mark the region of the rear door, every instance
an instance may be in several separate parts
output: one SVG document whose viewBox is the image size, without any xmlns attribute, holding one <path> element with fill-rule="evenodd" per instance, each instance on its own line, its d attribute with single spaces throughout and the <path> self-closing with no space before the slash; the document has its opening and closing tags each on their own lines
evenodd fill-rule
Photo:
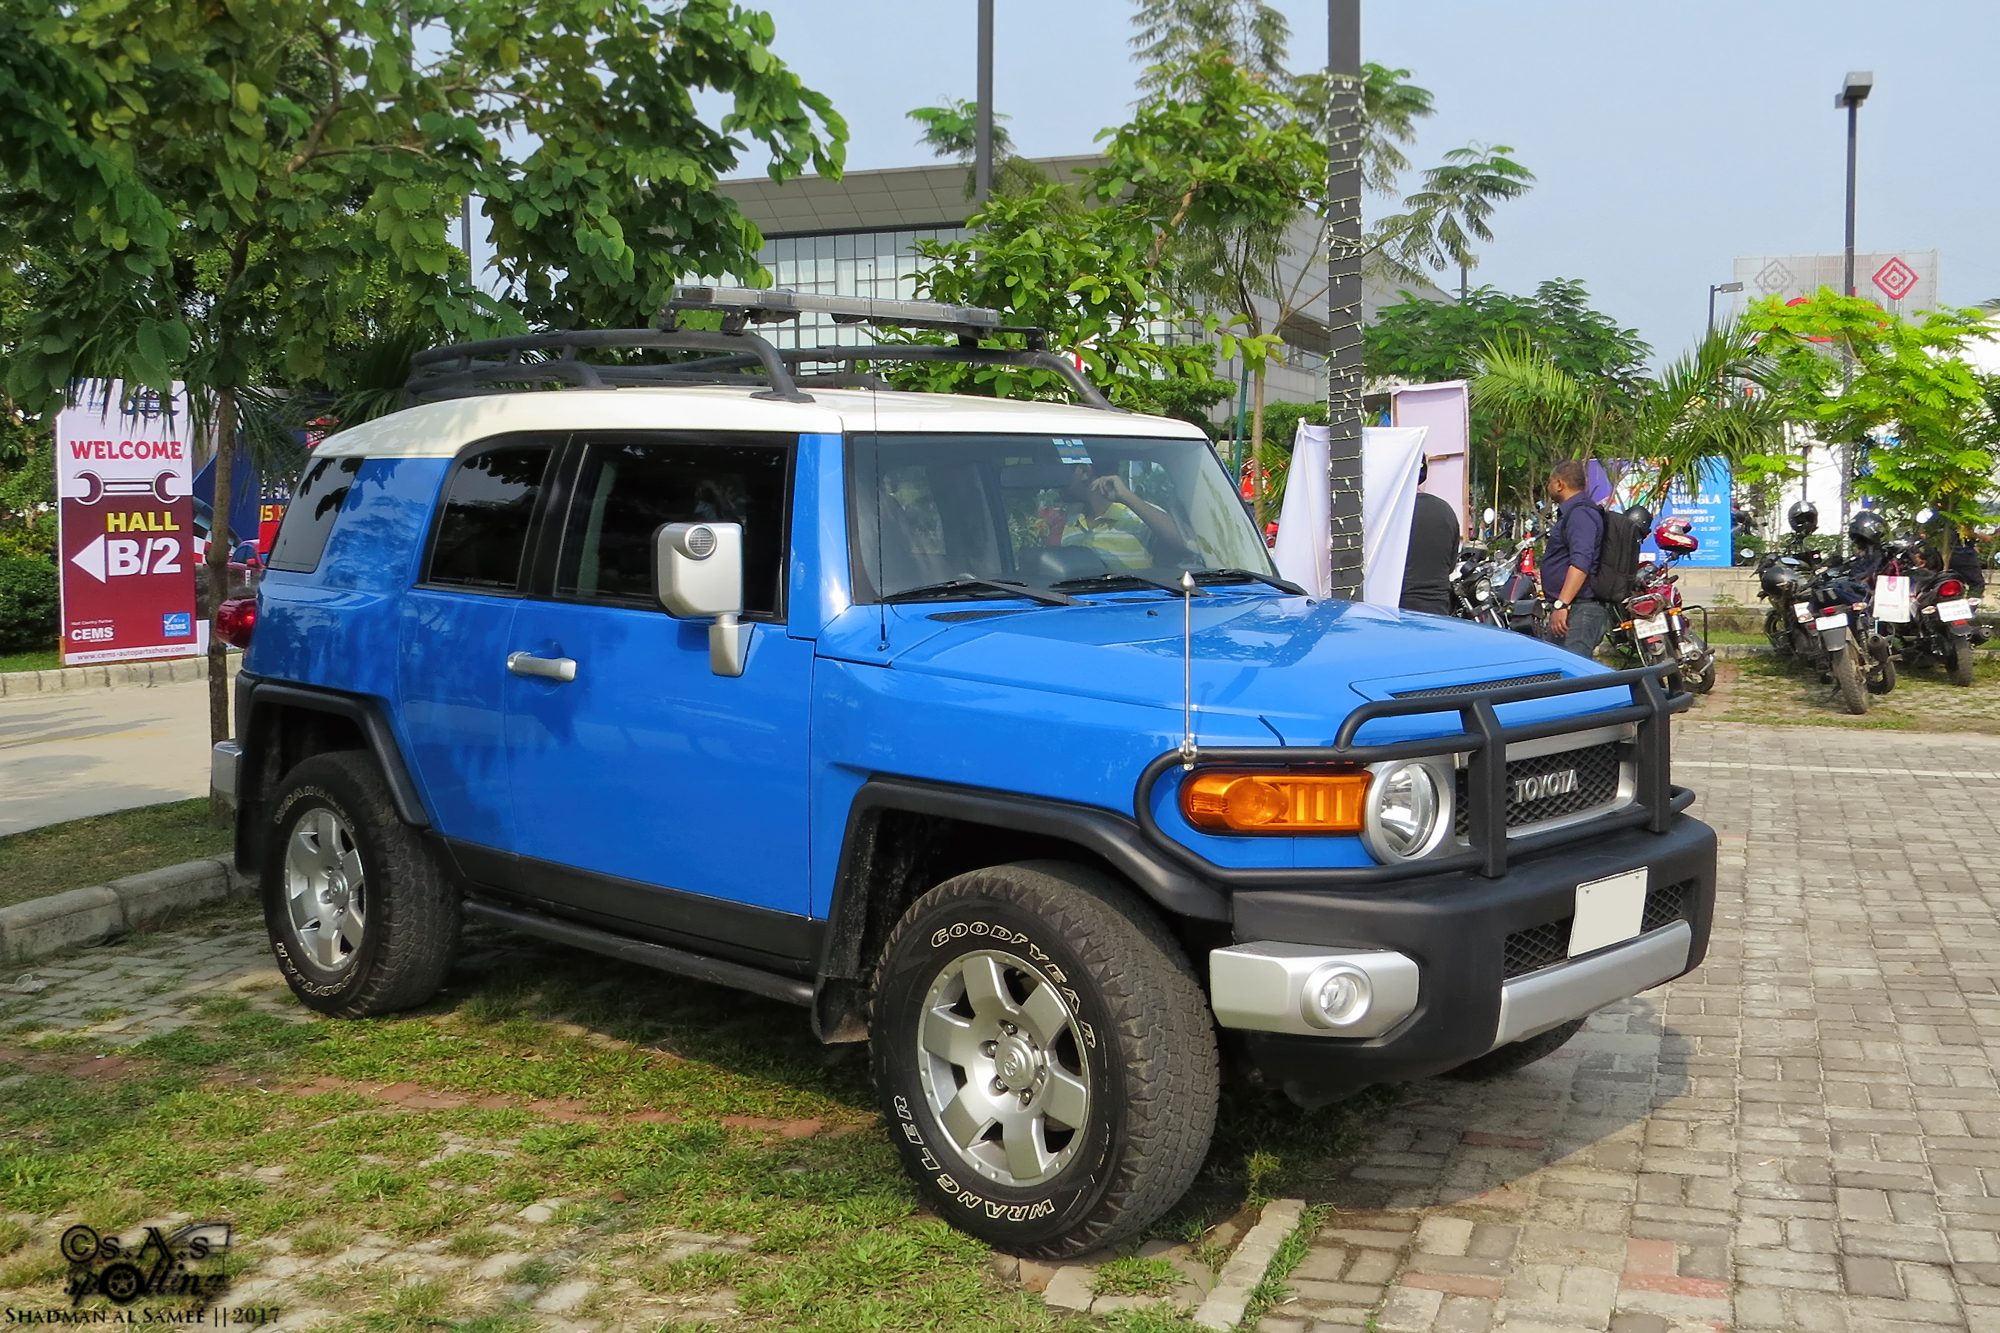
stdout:
<svg viewBox="0 0 2000 1333">
<path fill-rule="evenodd" d="M 412 767 L 429 803 L 437 830 L 449 838 L 493 849 L 508 849 L 513 837 L 504 730 L 506 659 L 511 649 L 516 608 L 528 567 L 527 552 L 534 516 L 563 436 L 513 435 L 483 442 L 462 453 L 447 473 L 418 585 L 404 600 L 397 671 Z"/>
<path fill-rule="evenodd" d="M 794 437 L 735 433 L 602 432 L 576 435 L 565 467 L 565 512 L 553 515 L 537 593 L 519 604 L 510 649 L 574 664 L 573 679 L 514 675 L 507 680 L 512 803 L 524 885 L 550 901 L 680 935 L 796 958 L 809 951 L 807 843 L 807 714 L 813 644 L 786 636 L 784 603 Z M 753 638 L 742 677 L 718 677 L 710 671 L 706 622 L 675 620 L 657 602 L 652 571 L 652 535 L 664 523 L 705 519 L 744 525 L 746 619 Z"/>
</svg>

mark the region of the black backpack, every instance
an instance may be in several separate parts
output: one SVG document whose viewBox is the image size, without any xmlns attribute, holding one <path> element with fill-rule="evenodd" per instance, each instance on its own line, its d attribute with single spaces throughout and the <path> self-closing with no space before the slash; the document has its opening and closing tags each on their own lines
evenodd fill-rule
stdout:
<svg viewBox="0 0 2000 1333">
<path fill-rule="evenodd" d="M 1648 534 L 1623 512 L 1616 509 L 1603 509 L 1603 536 L 1591 580 L 1595 597 L 1600 601 L 1621 603 L 1631 595 L 1637 583 L 1640 548 Z"/>
</svg>

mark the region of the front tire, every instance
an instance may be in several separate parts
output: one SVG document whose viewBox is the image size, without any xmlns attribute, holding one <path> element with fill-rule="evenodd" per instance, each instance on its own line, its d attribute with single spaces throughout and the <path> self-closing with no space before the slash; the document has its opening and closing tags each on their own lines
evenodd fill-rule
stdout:
<svg viewBox="0 0 2000 1333">
<path fill-rule="evenodd" d="M 261 887 L 267 927 L 281 973 L 302 1004 L 331 1017 L 377 1017 L 424 1003 L 443 984 L 455 957 L 460 925 L 459 896 L 412 828 L 402 823 L 372 757 L 361 751 L 336 751 L 309 757 L 288 773 L 272 803 Z"/>
<path fill-rule="evenodd" d="M 1849 644 L 1830 655 L 1829 671 L 1842 707 L 1850 714 L 1863 715 L 1869 711 L 1869 695 L 1858 660 L 1858 646 L 1850 640 Z"/>
<path fill-rule="evenodd" d="M 912 904 L 885 947 L 874 992 L 871 1031 L 874 1070 L 884 1114 L 905 1166 L 926 1202 L 957 1228 L 1012 1253 L 1051 1258 L 1084 1253 L 1130 1237 L 1170 1208 L 1190 1186 L 1206 1154 L 1216 1115 L 1217 1059 L 1212 1019 L 1186 957 L 1145 904 L 1127 888 L 1096 872 L 1062 862 L 1028 862 L 977 870 L 946 881 Z"/>
</svg>

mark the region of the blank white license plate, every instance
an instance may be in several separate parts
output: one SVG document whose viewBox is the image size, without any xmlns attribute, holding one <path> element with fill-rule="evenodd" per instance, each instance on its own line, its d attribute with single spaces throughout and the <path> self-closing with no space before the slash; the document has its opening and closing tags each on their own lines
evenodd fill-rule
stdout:
<svg viewBox="0 0 2000 1333">
<path fill-rule="evenodd" d="M 1849 623 L 1849 617 L 1844 612 L 1818 616 L 1815 621 L 1815 628 L 1822 631 L 1846 627 Z"/>
<path fill-rule="evenodd" d="M 1635 633 L 1642 638 L 1665 636 L 1668 630 L 1668 621 L 1665 615 L 1637 619 L 1635 623 Z"/>
<path fill-rule="evenodd" d="M 1940 618 L 1948 622 L 1960 622 L 1972 619 L 1973 614 L 1970 601 L 1965 599 L 1937 603 L 1936 609 Z"/>
<path fill-rule="evenodd" d="M 1640 933 L 1647 889 L 1648 871 L 1642 868 L 1578 885 L 1575 892 L 1575 911 L 1568 952 L 1572 958 L 1636 937 Z"/>
<path fill-rule="evenodd" d="M 1809 603 L 1797 603 L 1792 606 L 1796 618 L 1802 621 L 1812 618 L 1812 610 Z"/>
</svg>

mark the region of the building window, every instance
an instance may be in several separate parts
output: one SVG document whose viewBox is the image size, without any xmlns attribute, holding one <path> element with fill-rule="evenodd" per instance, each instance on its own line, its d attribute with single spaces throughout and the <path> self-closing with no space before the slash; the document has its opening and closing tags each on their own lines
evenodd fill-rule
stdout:
<svg viewBox="0 0 2000 1333">
<path fill-rule="evenodd" d="M 911 248 L 917 240 L 960 241 L 969 235 L 963 228 L 934 228 L 783 238 L 767 241 L 757 257 L 772 274 L 772 286 L 808 294 L 910 299 L 917 297 L 916 275 L 921 262 Z M 871 330 L 859 325 L 835 325 L 829 317 L 808 315 L 795 322 L 760 326 L 758 332 L 780 348 L 865 345 L 876 340 Z"/>
</svg>

